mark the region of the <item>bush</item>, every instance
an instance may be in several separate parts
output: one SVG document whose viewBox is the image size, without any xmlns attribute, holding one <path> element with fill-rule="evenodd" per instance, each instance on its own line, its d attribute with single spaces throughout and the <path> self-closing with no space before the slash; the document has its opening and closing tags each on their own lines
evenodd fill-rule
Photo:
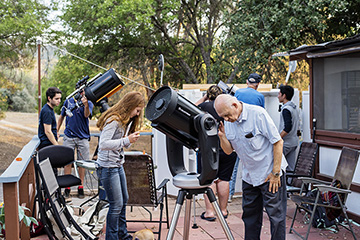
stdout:
<svg viewBox="0 0 360 240">
<path fill-rule="evenodd" d="M 36 102 L 33 96 L 31 96 L 26 87 L 21 90 L 19 90 L 15 92 L 15 94 L 9 96 L 9 102 L 8 100 L 9 105 L 9 109 L 14 110 L 12 111 L 27 112 L 34 112 L 36 107 Z"/>
<path fill-rule="evenodd" d="M 4 112 L 8 109 L 8 93 L 7 95 L 8 90 L 3 88 L 1 88 L 0 91 L 0 119 L 3 117 L 1 117 Z"/>
</svg>

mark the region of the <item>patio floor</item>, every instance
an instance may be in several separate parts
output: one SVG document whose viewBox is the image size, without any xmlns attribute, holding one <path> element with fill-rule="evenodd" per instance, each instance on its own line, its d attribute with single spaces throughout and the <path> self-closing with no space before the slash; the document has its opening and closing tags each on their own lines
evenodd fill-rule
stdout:
<svg viewBox="0 0 360 240">
<path fill-rule="evenodd" d="M 195 229 L 192 228 L 194 220 L 193 215 L 193 203 L 192 206 L 189 239 L 199 239 L 203 240 L 214 239 L 227 239 L 218 220 L 211 222 L 205 221 L 200 218 L 201 213 L 205 210 L 205 205 L 203 200 L 196 200 L 196 222 L 199 228 Z M 241 196 L 236 196 L 228 206 L 229 215 L 227 219 L 227 222 L 235 239 L 244 239 L 244 227 L 241 218 L 242 211 L 241 206 Z M 308 240 L 335 239 L 353 239 L 351 232 L 341 227 L 338 233 L 323 229 L 311 228 Z M 127 213 L 127 219 L 140 220 L 149 220 L 149 215 L 142 207 L 133 207 L 133 212 L 128 206 Z M 295 207 L 291 200 L 288 200 L 287 219 L 287 232 L 286 239 L 291 240 L 300 239 L 297 235 L 288 233 Z M 181 210 L 181 212 L 173 239 L 183 239 L 185 203 Z M 158 229 L 158 224 L 154 223 L 128 223 L 128 230 L 132 230 L 136 231 L 146 228 L 155 231 Z M 261 234 L 261 239 L 264 240 L 271 239 L 270 228 L 270 224 L 266 213 L 264 213 L 262 233 Z M 300 233 L 306 233 L 307 227 L 302 220 L 303 216 L 302 214 L 298 214 L 294 227 Z M 169 197 L 169 214 L 170 222 L 175 205 L 176 197 Z M 360 225 L 354 222 L 353 227 L 357 238 L 360 238 Z M 163 224 L 161 236 L 161 239 L 166 239 L 168 229 L 166 228 L 166 224 Z M 83 199 L 79 199 L 74 196 L 72 202 L 74 205 L 78 205 L 85 200 Z M 159 210 L 156 209 L 152 211 L 154 219 L 159 219 Z M 105 234 L 100 234 L 99 240 L 105 239 Z M 49 239 L 45 236 L 41 236 L 33 239 Z M 157 235 L 154 236 L 157 240 Z"/>
</svg>

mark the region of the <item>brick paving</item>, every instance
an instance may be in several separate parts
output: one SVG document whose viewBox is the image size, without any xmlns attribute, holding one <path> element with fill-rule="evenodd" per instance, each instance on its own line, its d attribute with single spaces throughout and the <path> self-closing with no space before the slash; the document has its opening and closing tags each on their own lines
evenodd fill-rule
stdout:
<svg viewBox="0 0 360 240">
<path fill-rule="evenodd" d="M 211 222 L 200 219 L 201 212 L 205 211 L 205 202 L 201 199 L 196 200 L 196 201 L 196 223 L 198 226 L 197 230 L 192 228 L 194 222 L 193 213 L 193 204 L 191 204 L 192 209 L 190 227 L 189 239 L 197 240 L 198 239 L 204 240 L 213 239 L 227 239 L 218 220 Z M 244 239 L 244 227 L 241 218 L 242 211 L 241 206 L 241 196 L 237 196 L 228 206 L 229 214 L 227 222 L 235 239 Z M 341 227 L 340 230 L 337 234 L 329 230 L 311 228 L 310 234 L 308 239 L 311 240 L 334 239 L 354 239 L 349 231 Z M 142 207 L 133 207 L 132 212 L 130 206 L 127 209 L 127 219 L 132 220 L 149 220 L 149 214 Z M 288 200 L 287 221 L 287 230 L 286 239 L 291 240 L 296 240 L 300 239 L 297 235 L 289 233 L 289 229 L 295 208 L 295 206 L 291 200 Z M 185 210 L 185 203 L 181 210 L 181 212 L 174 236 L 174 240 L 183 239 L 184 220 Z M 153 231 L 157 231 L 159 225 L 155 223 L 128 223 L 128 230 L 133 230 L 135 231 L 147 228 Z M 264 212 L 263 225 L 261 236 L 261 240 L 266 240 L 271 239 L 269 218 Z M 306 233 L 307 227 L 302 221 L 303 215 L 298 213 L 294 228 L 301 233 Z M 169 197 L 169 212 L 170 222 L 175 205 L 176 197 Z M 353 227 L 357 238 L 360 238 L 360 225 L 354 222 Z M 168 230 L 165 223 L 162 227 L 161 239 L 166 239 Z M 159 219 L 159 209 L 150 209 L 154 219 Z M 84 201 L 84 199 L 79 199 L 73 196 L 72 204 L 77 205 Z M 33 239 L 49 239 L 45 236 L 41 236 Z M 105 239 L 105 235 L 101 233 L 99 240 Z M 154 236 L 157 240 L 157 235 Z"/>
</svg>

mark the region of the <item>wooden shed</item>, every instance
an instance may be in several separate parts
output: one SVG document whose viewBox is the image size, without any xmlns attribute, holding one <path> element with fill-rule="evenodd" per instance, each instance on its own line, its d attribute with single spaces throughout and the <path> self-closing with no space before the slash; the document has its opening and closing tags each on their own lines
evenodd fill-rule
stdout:
<svg viewBox="0 0 360 240">
<path fill-rule="evenodd" d="M 316 118 L 316 125 L 315 140 L 320 146 L 320 151 L 319 158 L 316 164 L 316 177 L 323 180 L 330 180 L 337 163 L 341 148 L 345 146 L 360 150 L 360 34 L 348 38 L 319 44 L 310 46 L 302 46 L 287 52 L 291 62 L 305 60 L 309 65 L 310 99 L 310 119 Z M 352 218 L 358 222 L 360 221 L 360 204 L 356 201 L 360 196 L 360 169 L 359 163 L 350 189 L 354 192 L 350 195 L 348 203 L 349 211 Z"/>
</svg>

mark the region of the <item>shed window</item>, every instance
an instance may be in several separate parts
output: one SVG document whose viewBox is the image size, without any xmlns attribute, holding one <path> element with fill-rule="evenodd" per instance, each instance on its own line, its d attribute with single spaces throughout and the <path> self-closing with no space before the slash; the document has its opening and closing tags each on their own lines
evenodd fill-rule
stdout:
<svg viewBox="0 0 360 240">
<path fill-rule="evenodd" d="M 314 104 L 313 115 L 317 120 L 317 129 L 335 131 L 356 133 L 360 133 L 360 54 L 351 54 L 335 57 L 313 59 L 313 80 L 314 92 L 313 99 Z"/>
</svg>

